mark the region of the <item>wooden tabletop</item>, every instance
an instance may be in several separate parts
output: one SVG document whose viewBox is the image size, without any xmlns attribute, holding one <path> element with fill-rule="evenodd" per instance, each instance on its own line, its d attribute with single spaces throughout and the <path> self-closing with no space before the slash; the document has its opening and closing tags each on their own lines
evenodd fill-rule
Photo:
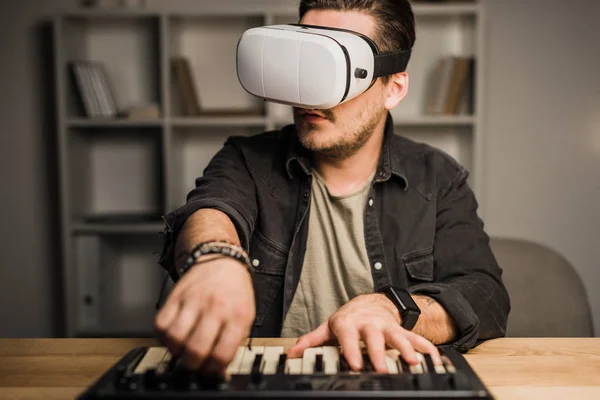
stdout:
<svg viewBox="0 0 600 400">
<path fill-rule="evenodd" d="M 488 341 L 467 353 L 466 358 L 496 399 L 600 399 L 600 338 L 570 339 L 516 339 L 512 338 Z M 0 339 L 0 399 L 73 399 L 97 379 L 128 351 L 135 347 L 159 345 L 151 339 Z M 290 346 L 295 341 L 288 339 L 255 339 L 254 345 L 277 345 Z"/>
</svg>

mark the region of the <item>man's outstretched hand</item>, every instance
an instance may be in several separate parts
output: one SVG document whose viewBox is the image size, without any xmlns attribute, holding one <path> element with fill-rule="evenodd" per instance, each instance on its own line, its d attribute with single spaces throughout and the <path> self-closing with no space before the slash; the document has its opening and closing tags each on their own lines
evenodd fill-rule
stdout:
<svg viewBox="0 0 600 400">
<path fill-rule="evenodd" d="M 369 357 L 376 371 L 384 373 L 388 372 L 385 356 L 386 345 L 399 351 L 406 362 L 412 366 L 418 363 L 416 351 L 430 354 L 434 364 L 438 365 L 442 364 L 439 352 L 435 346 L 427 339 L 401 327 L 401 318 L 397 309 L 391 301 L 383 294 L 367 294 L 356 297 L 344 305 L 325 322 L 313 331 L 299 338 L 298 342 L 287 352 L 290 358 L 301 357 L 306 348 L 319 346 L 329 342 L 338 342 L 341 346 L 349 365 L 355 371 L 362 370 L 362 356 L 360 346 L 360 339 L 365 343 Z"/>
<path fill-rule="evenodd" d="M 222 373 L 233 358 L 239 346 L 248 335 L 255 316 L 255 298 L 250 275 L 241 263 L 231 258 L 219 258 L 194 266 L 178 282 L 155 319 L 155 327 L 160 341 L 188 367 L 214 373 Z"/>
</svg>

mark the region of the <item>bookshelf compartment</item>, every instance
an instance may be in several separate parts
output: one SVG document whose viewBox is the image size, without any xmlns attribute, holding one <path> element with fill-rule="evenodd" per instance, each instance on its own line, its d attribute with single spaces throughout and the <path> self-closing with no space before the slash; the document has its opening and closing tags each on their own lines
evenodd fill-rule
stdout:
<svg viewBox="0 0 600 400">
<path fill-rule="evenodd" d="M 467 126 L 456 127 L 448 126 L 431 126 L 429 127 L 409 126 L 395 128 L 395 133 L 421 143 L 425 143 L 435 147 L 443 151 L 452 157 L 470 171 L 473 171 L 474 162 L 473 155 L 474 137 L 472 128 Z"/>
<path fill-rule="evenodd" d="M 198 115 L 219 116 L 233 114 L 249 116 L 265 115 L 265 106 L 263 101 L 247 93 L 240 84 L 237 77 L 236 58 L 237 44 L 244 31 L 253 27 L 264 25 L 264 17 L 260 15 L 253 16 L 170 17 L 170 84 L 172 114 L 176 116 L 194 116 Z M 172 66 L 173 58 L 182 58 L 188 66 Z M 186 97 L 186 92 L 191 87 L 197 101 L 189 100 L 190 93 Z M 188 80 L 182 69 L 188 68 L 191 73 Z"/>
<path fill-rule="evenodd" d="M 75 279 L 77 283 L 75 297 L 77 301 L 77 326 L 80 336 L 98 336 L 114 335 L 129 336 L 151 336 L 153 329 L 153 319 L 156 311 L 155 306 L 165 272 L 157 263 L 162 244 L 158 234 L 141 234 L 139 235 L 79 235 L 74 238 L 74 248 L 73 260 Z M 168 291 L 172 285 L 169 279 Z"/>
<path fill-rule="evenodd" d="M 232 128 L 214 127 L 196 128 L 179 128 L 174 131 L 173 138 L 173 156 L 174 164 L 172 170 L 174 175 L 171 180 L 171 198 L 174 203 L 169 205 L 171 211 L 185 204 L 187 195 L 195 186 L 195 180 L 203 175 L 204 170 L 215 154 L 222 148 L 228 137 L 233 136 L 248 136 L 264 132 L 264 127 L 243 128 L 239 127 Z"/>
<path fill-rule="evenodd" d="M 160 21 L 158 17 L 127 17 L 113 18 L 90 15 L 72 15 L 62 19 L 62 29 L 59 33 L 64 46 L 64 58 L 63 71 L 67 84 L 67 111 L 70 118 L 88 118 L 82 103 L 79 91 L 70 68 L 71 63 L 78 61 L 100 63 L 107 77 L 109 94 L 114 100 L 118 112 L 122 112 L 134 107 L 155 105 L 162 113 L 160 55 Z"/>
<path fill-rule="evenodd" d="M 65 122 L 69 128 L 132 128 L 161 127 L 164 123 L 164 119 L 127 119 L 123 118 L 117 119 L 99 119 L 80 118 L 76 119 L 70 119 Z"/>
<path fill-rule="evenodd" d="M 433 88 L 436 72 L 440 59 L 447 57 L 477 57 L 477 19 L 476 14 L 458 15 L 453 14 L 445 15 L 422 15 L 416 14 L 416 21 L 417 37 L 407 71 L 409 75 L 409 91 L 404 100 L 392 111 L 392 115 L 399 121 L 403 118 L 412 118 L 426 114 L 428 99 Z"/>
<path fill-rule="evenodd" d="M 71 219 L 80 223 L 134 223 L 142 221 L 146 222 L 159 220 L 163 210 L 162 136 L 160 129 L 107 128 L 72 130 L 69 135 L 69 148 L 70 162 L 69 171 L 71 210 Z"/>
</svg>

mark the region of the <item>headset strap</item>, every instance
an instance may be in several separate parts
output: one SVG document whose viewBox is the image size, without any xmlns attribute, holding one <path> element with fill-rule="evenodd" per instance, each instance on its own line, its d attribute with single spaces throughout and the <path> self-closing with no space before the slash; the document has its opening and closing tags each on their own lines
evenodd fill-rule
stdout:
<svg viewBox="0 0 600 400">
<path fill-rule="evenodd" d="M 375 62 L 373 79 L 405 71 L 407 67 L 411 54 L 411 50 L 407 50 L 398 52 L 378 54 L 374 56 Z"/>
</svg>

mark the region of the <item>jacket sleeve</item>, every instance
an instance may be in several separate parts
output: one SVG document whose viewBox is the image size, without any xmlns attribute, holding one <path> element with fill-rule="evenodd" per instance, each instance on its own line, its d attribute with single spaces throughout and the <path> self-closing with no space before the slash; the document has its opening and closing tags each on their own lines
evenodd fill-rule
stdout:
<svg viewBox="0 0 600 400">
<path fill-rule="evenodd" d="M 178 236 L 188 218 L 198 210 L 206 208 L 219 210 L 229 216 L 236 229 L 242 246 L 248 251 L 250 238 L 254 227 L 257 214 L 257 208 L 254 182 L 249 172 L 239 144 L 245 139 L 232 137 L 227 140 L 223 147 L 212 159 L 205 170 L 203 176 L 196 179 L 195 188 L 188 194 L 186 204 L 173 212 L 163 217 L 165 224 L 165 229 L 163 233 L 163 248 L 159 263 L 162 267 L 171 272 L 171 276 L 176 279 L 173 269 L 175 245 Z"/>
<path fill-rule="evenodd" d="M 477 203 L 474 194 L 467 184 L 468 173 L 460 166 L 450 186 L 439 195 L 437 207 L 437 217 L 434 250 L 435 269 L 434 282 L 415 285 L 410 289 L 411 293 L 429 296 L 439 302 L 454 320 L 459 334 L 453 346 L 460 351 L 466 351 L 476 345 L 477 341 L 504 336 L 510 307 L 509 297 L 501 278 L 502 272 L 490 248 L 488 235 L 484 232 L 483 225 L 477 214 Z"/>
</svg>

